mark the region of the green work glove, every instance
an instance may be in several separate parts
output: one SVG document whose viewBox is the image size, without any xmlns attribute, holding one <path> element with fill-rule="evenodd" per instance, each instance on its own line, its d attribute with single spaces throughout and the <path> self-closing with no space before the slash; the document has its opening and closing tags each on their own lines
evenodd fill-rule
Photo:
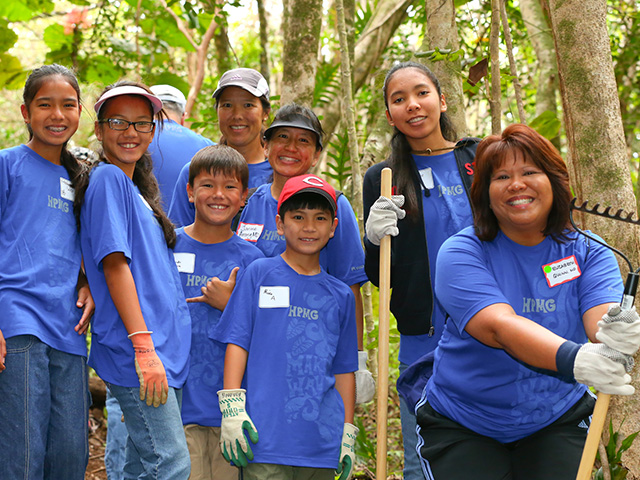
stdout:
<svg viewBox="0 0 640 480">
<path fill-rule="evenodd" d="M 351 476 L 355 462 L 355 443 L 359 430 L 357 427 L 349 423 L 345 423 L 344 426 L 340 452 L 340 462 L 335 474 L 340 475 L 339 480 L 348 480 Z"/>
<path fill-rule="evenodd" d="M 246 430 L 253 444 L 258 443 L 258 433 L 255 426 L 245 410 L 246 390 L 242 389 L 226 389 L 217 391 L 219 402 L 219 406 L 222 414 L 220 446 L 223 455 L 226 460 L 233 463 L 237 466 L 245 468 L 248 464 L 248 460 L 253 460 L 253 453 L 245 437 L 244 430 Z"/>
</svg>

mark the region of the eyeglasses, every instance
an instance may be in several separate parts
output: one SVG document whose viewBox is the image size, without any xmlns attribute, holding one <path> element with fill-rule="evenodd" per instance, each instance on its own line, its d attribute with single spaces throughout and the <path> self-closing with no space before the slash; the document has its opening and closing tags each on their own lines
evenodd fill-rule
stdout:
<svg viewBox="0 0 640 480">
<path fill-rule="evenodd" d="M 140 133 L 149 133 L 153 131 L 156 122 L 150 121 L 152 122 L 147 121 L 131 122 L 121 119 L 113 118 L 101 120 L 98 122 L 101 124 L 107 123 L 110 129 L 120 131 L 126 131 L 132 124 L 135 130 Z"/>
</svg>

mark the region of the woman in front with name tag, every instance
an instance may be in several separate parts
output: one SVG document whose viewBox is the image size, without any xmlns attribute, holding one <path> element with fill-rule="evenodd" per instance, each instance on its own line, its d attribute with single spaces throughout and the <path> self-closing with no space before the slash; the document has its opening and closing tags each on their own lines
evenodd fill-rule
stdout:
<svg viewBox="0 0 640 480">
<path fill-rule="evenodd" d="M 36 68 L 26 80 L 21 110 L 29 135 L 28 143 L 0 151 L 0 329 L 0 477 L 15 479 L 83 479 L 88 459 L 88 413 L 90 401 L 86 363 L 87 352 L 85 335 L 94 306 L 81 266 L 80 240 L 73 207 L 76 182 L 85 170 L 68 149 L 68 142 L 78 128 L 81 111 L 80 90 L 75 75 L 65 67 L 54 64 Z"/>
<path fill-rule="evenodd" d="M 102 146 L 100 161 L 91 172 L 88 186 L 78 190 L 78 201 L 81 205 L 81 243 L 87 275 L 96 303 L 96 312 L 92 324 L 92 341 L 89 364 L 105 382 L 122 409 L 128 434 L 125 455 L 124 478 L 167 479 L 188 479 L 190 463 L 179 407 L 181 389 L 187 377 L 191 333 L 190 318 L 171 248 L 175 245 L 176 237 L 173 226 L 160 206 L 157 183 L 153 174 L 151 158 L 147 150 L 162 111 L 162 103 L 144 84 L 122 81 L 106 88 L 94 106 L 97 117 L 95 133 Z"/>
<path fill-rule="evenodd" d="M 447 240 L 440 249 L 436 264 L 435 291 L 449 318 L 435 354 L 434 372 L 417 407 L 420 453 L 423 469 L 428 479 L 461 479 L 566 480 L 575 479 L 595 400 L 586 385 L 605 393 L 629 395 L 634 392 L 628 373 L 640 342 L 640 320 L 635 310 L 619 311 L 623 288 L 617 263 L 611 250 L 573 231 L 569 223 L 570 190 L 567 170 L 561 156 L 549 141 L 530 128 L 520 124 L 510 126 L 500 135 L 487 136 L 477 147 L 475 177 L 470 191 L 475 223 Z"/>
</svg>

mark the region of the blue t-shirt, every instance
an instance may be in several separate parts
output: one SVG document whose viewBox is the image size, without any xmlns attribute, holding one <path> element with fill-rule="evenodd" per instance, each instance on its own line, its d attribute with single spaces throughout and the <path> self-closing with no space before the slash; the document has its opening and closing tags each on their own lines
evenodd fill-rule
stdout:
<svg viewBox="0 0 640 480">
<path fill-rule="evenodd" d="M 570 233 L 571 241 L 561 244 L 548 237 L 538 245 L 529 247 L 517 244 L 500 232 L 494 241 L 480 242 L 471 226 L 445 242 L 437 259 L 435 290 L 450 316 L 435 354 L 434 372 L 423 394 L 436 411 L 478 433 L 506 443 L 526 437 L 555 421 L 582 397 L 587 387 L 554 372 L 531 367 L 512 357 L 504 350 L 487 346 L 469 335 L 465 330 L 468 321 L 482 309 L 497 303 L 508 303 L 517 314 L 533 321 L 562 337 L 577 343 L 587 342 L 582 316 L 587 310 L 598 305 L 620 301 L 623 289 L 618 265 L 610 250 L 575 233 Z"/>
<path fill-rule="evenodd" d="M 219 427 L 221 423 L 221 413 L 216 402 L 217 391 L 223 388 L 223 370 L 226 345 L 210 339 L 209 332 L 218 322 L 222 312 L 204 303 L 188 303 L 191 316 L 191 349 L 189 373 L 183 390 L 182 405 L 182 419 L 184 424 L 197 424 L 202 426 Z M 255 259 L 265 257 L 260 250 L 235 235 L 225 242 L 214 244 L 204 244 L 192 238 L 181 228 L 176 230 L 177 238 L 174 254 L 184 294 L 188 298 L 202 296 L 201 290 L 213 276 L 227 281 L 233 268 L 238 267 L 242 270 Z"/>
<path fill-rule="evenodd" d="M 92 340 L 89 363 L 104 381 L 123 387 L 138 387 L 139 382 L 134 365 L 134 351 L 123 323 L 112 300 L 104 275 L 102 261 L 108 254 L 121 251 L 127 259 L 135 284 L 142 313 L 157 353 L 164 366 L 169 386 L 180 389 L 187 377 L 191 334 L 189 313 L 172 252 L 167 247 L 162 229 L 150 208 L 130 178 L 117 166 L 101 163 L 92 171 L 81 212 L 81 244 L 86 272 L 96 306 L 92 322 Z"/>
<path fill-rule="evenodd" d="M 188 163 L 199 150 L 207 146 L 214 145 L 212 141 L 200 135 L 170 119 L 166 119 L 161 125 L 157 125 L 154 136 L 148 150 L 151 155 L 153 163 L 153 171 L 159 184 L 162 206 L 166 210 L 170 205 L 176 182 L 183 166 Z"/>
<path fill-rule="evenodd" d="M 364 253 L 360 239 L 358 224 L 350 204 L 344 195 L 340 195 L 337 202 L 337 210 L 338 224 L 334 235 L 320 252 L 320 265 L 331 275 L 341 280 L 348 285 L 360 284 L 368 280 L 364 271 Z M 277 200 L 271 195 L 271 184 L 265 184 L 258 188 L 250 198 L 242 212 L 238 226 L 237 232 L 240 237 L 255 244 L 268 257 L 273 257 L 285 252 L 286 244 L 285 237 L 278 234 L 275 219 L 277 212 Z"/>
<path fill-rule="evenodd" d="M 353 294 L 345 284 L 324 272 L 311 276 L 299 275 L 280 257 L 257 259 L 241 273 L 228 305 L 212 335 L 217 341 L 236 344 L 249 352 L 245 374 L 247 397 L 247 410 L 260 436 L 258 443 L 251 446 L 255 462 L 319 468 L 337 468 L 344 421 L 344 404 L 335 386 L 335 375 L 357 371 L 357 345 L 355 321 L 355 304 Z"/>
<path fill-rule="evenodd" d="M 0 328 L 5 338 L 21 335 L 34 335 L 46 344 L 58 350 L 73 354 L 87 356 L 85 335 L 78 335 L 74 330 L 82 314 L 82 309 L 76 307 L 77 295 L 76 288 L 81 262 L 80 244 L 73 209 L 74 192 L 65 168 L 50 162 L 25 145 L 0 150 L 0 260 Z"/>
<path fill-rule="evenodd" d="M 189 225 L 193 223 L 195 218 L 195 206 L 189 199 L 185 189 L 189 179 L 189 161 L 182 169 L 176 182 L 169 209 L 168 215 L 174 224 L 179 227 Z M 256 164 L 248 164 L 249 174 L 248 189 L 256 188 L 263 184 L 271 181 L 272 173 L 272 169 L 268 161 L 264 161 Z"/>
<path fill-rule="evenodd" d="M 423 186 L 421 193 L 428 250 L 431 279 L 435 279 L 435 269 L 437 254 L 444 241 L 464 228 L 473 224 L 472 212 L 455 159 L 453 151 L 441 155 L 423 156 L 413 155 L 413 159 L 421 177 Z M 434 294 L 433 310 L 431 317 L 433 329 L 433 335 L 426 334 L 414 336 L 401 334 L 399 360 L 404 363 L 411 364 L 425 354 L 435 349 L 444 329 L 446 313 Z M 423 195 L 425 186 L 429 190 L 430 196 Z"/>
</svg>

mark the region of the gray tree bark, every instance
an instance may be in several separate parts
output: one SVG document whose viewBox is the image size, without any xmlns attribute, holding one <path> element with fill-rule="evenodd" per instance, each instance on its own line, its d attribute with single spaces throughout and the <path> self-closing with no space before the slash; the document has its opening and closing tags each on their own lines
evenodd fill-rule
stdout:
<svg viewBox="0 0 640 480">
<path fill-rule="evenodd" d="M 557 102 L 556 95 L 558 88 L 557 62 L 555 55 L 555 48 L 551 31 L 539 0 L 520 0 L 519 4 L 521 13 L 538 62 L 536 98 L 536 117 L 546 111 L 557 112 Z"/>
<path fill-rule="evenodd" d="M 568 146 L 568 164 L 572 186 L 579 201 L 589 200 L 592 206 L 596 202 L 633 212 L 636 204 L 631 183 L 629 166 L 608 34 L 606 26 L 606 13 L 607 5 L 605 0 L 548 0 L 549 14 L 554 37 Z M 640 245 L 637 227 L 585 213 L 581 218 L 583 224 L 601 236 L 610 244 L 628 255 L 637 268 Z M 633 382 L 637 393 L 630 397 L 613 397 L 609 412 L 617 429 L 624 418 L 624 424 L 620 429 L 624 437 L 640 429 L 640 417 L 637 413 L 640 405 L 640 382 L 637 377 Z M 640 475 L 640 442 L 634 442 L 633 447 L 624 455 L 623 462 L 631 471 L 632 476 Z M 623 273 L 628 269 L 624 264 Z"/>
<path fill-rule="evenodd" d="M 281 105 L 294 102 L 308 106 L 312 106 L 318 57 L 319 42 L 322 17 L 322 2 L 315 0 L 288 0 L 283 9 L 284 35 L 283 58 L 283 71 L 281 95 Z"/>
<path fill-rule="evenodd" d="M 468 135 L 468 129 L 466 121 L 465 102 L 462 83 L 461 60 L 430 61 L 419 56 L 418 60 L 432 70 L 440 82 L 447 104 L 447 113 L 460 137 Z M 420 51 L 445 50 L 455 51 L 459 49 L 459 38 L 456 25 L 455 8 L 453 0 L 426 0 L 426 7 L 427 20 L 426 33 Z"/>
<path fill-rule="evenodd" d="M 371 19 L 358 39 L 355 46 L 353 69 L 352 73 L 354 91 L 358 90 L 366 82 L 370 79 L 374 67 L 379 63 L 379 59 L 394 33 L 405 18 L 408 6 L 412 4 L 414 0 L 379 0 Z M 323 116 L 323 127 L 329 139 L 341 118 L 341 102 L 337 99 L 320 111 Z"/>
</svg>

